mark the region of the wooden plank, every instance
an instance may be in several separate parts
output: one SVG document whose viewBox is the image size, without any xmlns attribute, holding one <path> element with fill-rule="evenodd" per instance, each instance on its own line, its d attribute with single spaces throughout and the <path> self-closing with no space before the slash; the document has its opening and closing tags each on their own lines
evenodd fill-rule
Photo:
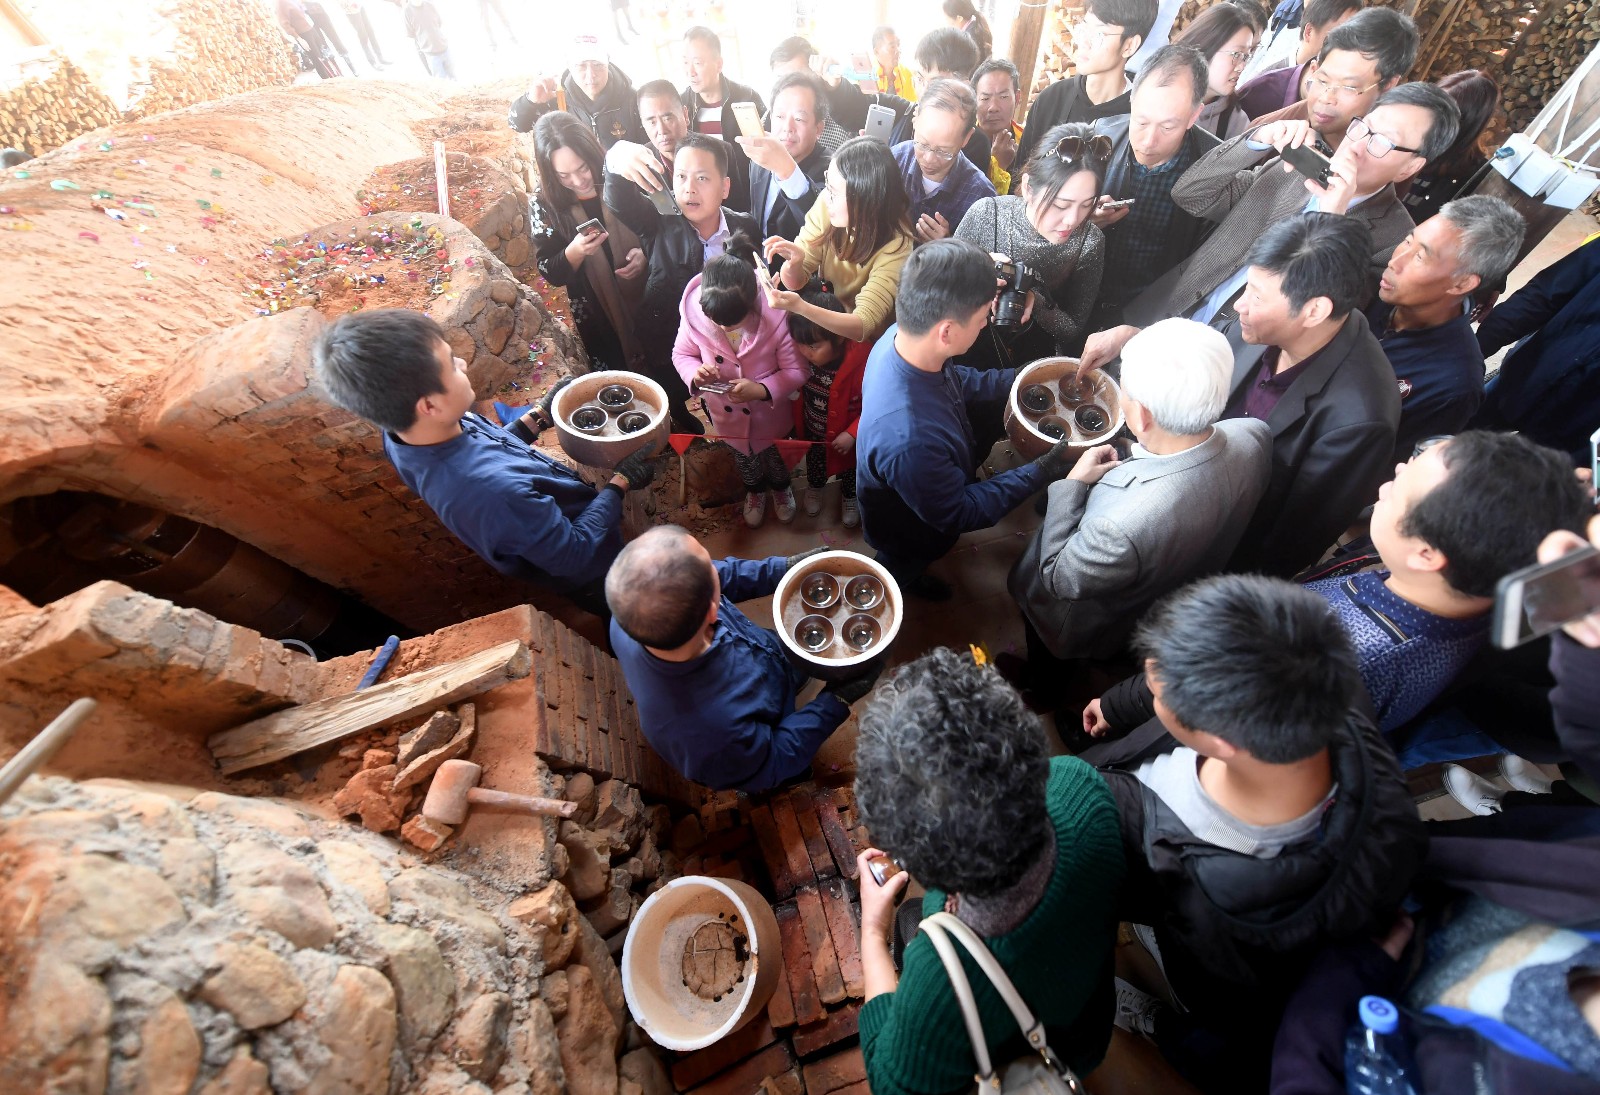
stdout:
<svg viewBox="0 0 1600 1095">
<path fill-rule="evenodd" d="M 527 678 L 532 666 L 527 646 L 515 639 L 483 651 L 354 692 L 308 703 L 212 735 L 206 743 L 224 775 L 267 764 L 393 721 L 418 716 L 480 694 L 514 679 Z"/>
<path fill-rule="evenodd" d="M 790 1072 L 796 1064 L 792 1051 L 786 1042 L 778 1041 L 754 1056 L 748 1058 L 703 1084 L 691 1090 L 697 1095 L 753 1095 L 762 1090 L 764 1080 Z"/>
<path fill-rule="evenodd" d="M 796 1022 L 804 1024 L 822 1019 L 824 1010 L 819 998 L 804 926 L 797 907 L 792 901 L 774 907 L 782 942 L 785 971 L 788 979 Z"/>
<path fill-rule="evenodd" d="M 680 1092 L 695 1087 L 736 1063 L 777 1042 L 778 1034 L 764 1015 L 755 1018 L 741 1028 L 708 1047 L 688 1054 L 673 1062 L 670 1069 L 673 1084 Z"/>
<path fill-rule="evenodd" d="M 807 1095 L 831 1095 L 855 1084 L 864 1083 L 866 1078 L 865 1067 L 861 1051 L 858 1047 L 803 1066 L 802 1069 Z"/>
<path fill-rule="evenodd" d="M 822 831 L 816 805 L 811 794 L 806 789 L 795 789 L 789 796 L 815 877 L 820 880 L 838 874 L 832 853 Z"/>
<path fill-rule="evenodd" d="M 806 886 L 797 891 L 795 897 L 810 954 L 819 999 L 826 1005 L 839 1004 L 847 997 L 839 963 L 830 934 L 830 929 L 824 910 L 822 899 L 815 886 Z"/>
<path fill-rule="evenodd" d="M 796 888 L 812 883 L 815 878 L 802 834 L 792 805 L 787 796 L 775 796 L 770 803 L 779 838 L 787 866 Z"/>
<path fill-rule="evenodd" d="M 839 871 L 844 877 L 854 880 L 858 875 L 856 860 L 858 851 L 842 823 L 833 791 L 824 788 L 815 792 L 813 798 L 822 832 Z"/>
<path fill-rule="evenodd" d="M 770 805 L 764 804 L 751 810 L 750 825 L 755 833 L 767 871 L 772 880 L 776 895 L 780 900 L 789 897 L 796 887 L 796 883 L 788 868 L 787 860 Z"/>
<path fill-rule="evenodd" d="M 841 1008 L 830 1011 L 823 1020 L 797 1029 L 791 1039 L 796 1053 L 803 1057 L 811 1056 L 858 1034 L 859 1004 L 851 1003 Z"/>
<path fill-rule="evenodd" d="M 864 984 L 856 913 L 850 903 L 844 881 L 836 878 L 821 884 L 821 894 L 825 917 L 843 981 L 846 995 L 851 998 L 859 999 L 864 996 Z"/>
</svg>

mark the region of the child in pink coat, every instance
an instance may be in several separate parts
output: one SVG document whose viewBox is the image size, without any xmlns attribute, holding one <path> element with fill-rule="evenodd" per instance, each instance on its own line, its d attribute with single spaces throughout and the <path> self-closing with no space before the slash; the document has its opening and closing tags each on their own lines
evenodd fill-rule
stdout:
<svg viewBox="0 0 1600 1095">
<path fill-rule="evenodd" d="M 757 246 L 747 237 L 737 232 L 728 239 L 723 254 L 710 260 L 702 273 L 689 282 L 680 304 L 680 324 L 672 355 L 675 368 L 709 414 L 712 433 L 733 447 L 737 468 L 748 493 L 743 510 L 747 524 L 757 528 L 765 518 L 768 489 L 772 490 L 777 519 L 787 524 L 797 513 L 789 468 L 774 442 L 789 435 L 794 423 L 790 399 L 810 374 L 789 333 L 786 312 L 768 305 L 758 287 L 754 265 Z"/>
</svg>

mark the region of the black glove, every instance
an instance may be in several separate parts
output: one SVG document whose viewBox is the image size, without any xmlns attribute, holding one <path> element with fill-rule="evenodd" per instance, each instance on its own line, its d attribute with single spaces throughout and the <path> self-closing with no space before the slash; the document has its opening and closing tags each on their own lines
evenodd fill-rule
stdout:
<svg viewBox="0 0 1600 1095">
<path fill-rule="evenodd" d="M 787 557 L 785 561 L 786 565 L 786 569 L 791 569 L 803 560 L 827 551 L 831 550 L 828 546 L 822 545 Z"/>
<path fill-rule="evenodd" d="M 1078 456 L 1073 452 L 1069 441 L 1063 440 L 1057 442 L 1046 454 L 1038 458 L 1035 462 L 1052 480 L 1060 478 L 1069 472 L 1076 463 Z"/>
<path fill-rule="evenodd" d="M 573 378 L 569 376 L 561 379 L 549 389 L 541 399 L 538 405 L 538 415 L 543 427 L 554 426 L 553 409 L 553 404 L 559 392 L 572 382 Z"/>
<path fill-rule="evenodd" d="M 852 705 L 872 691 L 882 671 L 883 663 L 879 659 L 868 672 L 855 677 L 833 682 L 825 686 L 824 691 L 830 693 L 848 705 Z"/>
<path fill-rule="evenodd" d="M 616 466 L 614 473 L 623 477 L 627 481 L 629 490 L 636 490 L 646 486 L 653 480 L 656 470 L 654 461 L 641 450 L 636 450 Z"/>
</svg>

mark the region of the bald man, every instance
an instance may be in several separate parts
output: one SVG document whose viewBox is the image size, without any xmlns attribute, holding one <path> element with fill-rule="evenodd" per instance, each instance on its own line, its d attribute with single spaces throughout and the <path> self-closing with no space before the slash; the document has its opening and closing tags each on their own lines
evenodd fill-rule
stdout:
<svg viewBox="0 0 1600 1095">
<path fill-rule="evenodd" d="M 796 694 L 807 678 L 790 660 L 775 633 L 752 622 L 733 603 L 770 595 L 787 569 L 810 552 L 787 558 L 713 560 L 700 543 L 676 525 L 649 530 L 622 550 L 607 575 L 604 591 L 613 615 L 610 640 L 638 708 L 642 729 L 651 746 L 683 776 L 714 789 L 758 793 L 807 774 L 815 751 L 850 714 L 849 704 L 869 692 L 878 672 L 829 685 L 809 703 L 796 711 Z"/>
</svg>

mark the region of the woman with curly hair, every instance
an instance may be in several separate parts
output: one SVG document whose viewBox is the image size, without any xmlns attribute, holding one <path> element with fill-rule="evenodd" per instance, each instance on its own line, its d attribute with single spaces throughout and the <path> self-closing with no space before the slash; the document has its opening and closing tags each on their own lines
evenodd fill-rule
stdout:
<svg viewBox="0 0 1600 1095">
<path fill-rule="evenodd" d="M 860 853 L 861 946 L 866 999 L 859 1016 L 861 1046 L 873 1095 L 970 1091 L 977 1066 L 957 1000 L 937 952 L 925 935 L 912 935 L 908 925 L 942 910 L 953 914 L 979 934 L 1046 1031 L 1048 1045 L 1080 1077 L 1098 1065 L 1108 1045 L 1115 1010 L 1112 968 L 1117 898 L 1125 869 L 1116 806 L 1102 776 L 1076 757 L 1049 757 L 1042 724 L 996 671 L 941 647 L 900 669 L 874 693 L 860 714 L 855 791 L 861 820 L 879 846 Z M 972 964 L 967 965 L 991 1058 L 1000 1066 L 1027 1051 L 1027 1042 L 998 994 Z M 893 913 L 908 873 L 927 889 L 923 900 Z M 873 878 L 872 862 L 886 855 L 905 871 L 880 884 Z M 906 943 L 898 972 L 890 949 L 890 930 Z"/>
</svg>

